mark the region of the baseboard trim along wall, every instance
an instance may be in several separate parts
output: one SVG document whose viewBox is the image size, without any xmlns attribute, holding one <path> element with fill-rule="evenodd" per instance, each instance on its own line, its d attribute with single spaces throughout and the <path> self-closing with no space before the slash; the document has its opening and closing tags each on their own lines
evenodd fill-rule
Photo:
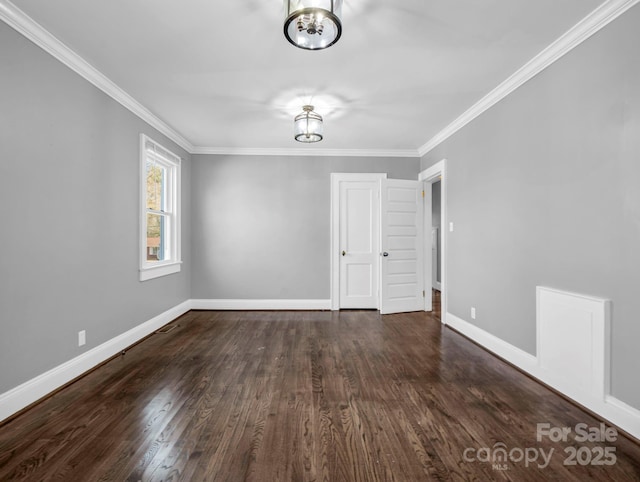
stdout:
<svg viewBox="0 0 640 482">
<path fill-rule="evenodd" d="M 178 305 L 82 354 L 0 395 L 0 421 L 4 420 L 56 390 L 110 358 L 185 313 L 191 309 L 191 301 L 188 300 Z"/>
<path fill-rule="evenodd" d="M 330 300 L 317 299 L 313 300 L 242 300 L 197 299 L 187 300 L 180 304 L 80 355 L 0 395 L 0 422 L 6 419 L 56 390 L 107 360 L 114 355 L 130 346 L 192 309 L 211 310 L 331 310 Z"/>
<path fill-rule="evenodd" d="M 450 313 L 446 314 L 447 325 L 535 378 L 572 399 L 618 427 L 640 441 L 640 411 L 609 394 L 605 395 L 604 399 L 582 395 L 580 398 L 568 396 L 573 387 L 569 386 L 563 386 L 562 382 L 556 379 L 550 379 L 546 370 L 541 368 L 537 357 L 526 352 L 466 321 Z"/>
<path fill-rule="evenodd" d="M 4 420 L 56 390 L 185 313 L 192 309 L 209 310 L 331 310 L 330 300 L 242 300 L 196 299 L 186 301 L 162 313 L 130 330 L 0 395 L 0 421 Z M 556 380 L 547 380 L 546 371 L 540 368 L 538 358 L 450 313 L 446 313 L 447 325 L 530 375 L 564 394 L 571 391 L 569 387 L 564 387 Z M 572 398 L 577 402 L 622 429 L 632 436 L 640 440 L 640 411 L 620 400 L 608 394 L 602 400 L 594 397 Z"/>
<path fill-rule="evenodd" d="M 450 313 L 447 313 L 447 325 L 479 344 L 491 352 L 506 360 L 529 373 L 535 371 L 537 364 L 537 358 L 525 351 L 518 348 L 466 321 Z"/>
<path fill-rule="evenodd" d="M 327 299 L 309 299 L 305 300 L 301 299 L 191 299 L 191 309 L 200 310 L 331 310 L 331 300 Z"/>
</svg>

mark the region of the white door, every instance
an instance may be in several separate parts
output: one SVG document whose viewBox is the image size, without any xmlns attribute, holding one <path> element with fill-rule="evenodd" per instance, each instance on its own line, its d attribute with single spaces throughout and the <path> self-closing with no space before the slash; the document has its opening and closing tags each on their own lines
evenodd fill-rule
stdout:
<svg viewBox="0 0 640 482">
<path fill-rule="evenodd" d="M 423 274 L 423 212 L 422 181 L 383 179 L 382 184 L 381 223 L 382 246 L 381 281 L 381 305 L 380 310 L 382 314 L 423 310 L 425 306 L 424 299 Z"/>
<path fill-rule="evenodd" d="M 380 182 L 376 181 L 346 181 L 340 183 L 340 203 L 339 226 L 340 240 L 339 244 L 340 256 L 339 268 L 340 272 L 340 295 L 339 308 L 378 308 L 379 252 L 379 204 Z"/>
</svg>

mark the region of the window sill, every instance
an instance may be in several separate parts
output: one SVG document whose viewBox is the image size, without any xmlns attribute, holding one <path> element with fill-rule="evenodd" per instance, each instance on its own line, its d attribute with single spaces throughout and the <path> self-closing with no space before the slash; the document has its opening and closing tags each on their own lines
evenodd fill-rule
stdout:
<svg viewBox="0 0 640 482">
<path fill-rule="evenodd" d="M 176 262 L 164 264 L 157 266 L 141 268 L 140 271 L 140 281 L 144 281 L 176 273 L 181 271 L 181 266 L 182 262 Z"/>
</svg>

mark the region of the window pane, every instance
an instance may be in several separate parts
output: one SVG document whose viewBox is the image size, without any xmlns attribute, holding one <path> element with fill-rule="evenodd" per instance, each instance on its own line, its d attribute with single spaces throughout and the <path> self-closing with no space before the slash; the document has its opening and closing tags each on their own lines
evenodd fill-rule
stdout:
<svg viewBox="0 0 640 482">
<path fill-rule="evenodd" d="M 143 232 L 140 241 L 140 281 L 144 281 L 180 271 L 180 199 L 179 193 L 181 161 L 179 157 L 157 144 L 145 135 L 141 133 L 140 165 L 141 171 L 140 182 L 140 198 L 141 221 Z"/>
<path fill-rule="evenodd" d="M 169 221 L 167 216 L 156 214 L 151 214 L 147 213 L 147 238 L 146 247 L 147 261 L 149 262 L 164 261 L 169 259 L 168 252 L 168 223 Z"/>
<path fill-rule="evenodd" d="M 151 161 L 147 160 L 146 167 L 146 175 L 147 173 L 146 186 L 147 191 L 146 200 L 146 208 L 157 211 L 166 211 L 166 199 L 165 190 L 167 173 L 165 168 Z"/>
</svg>

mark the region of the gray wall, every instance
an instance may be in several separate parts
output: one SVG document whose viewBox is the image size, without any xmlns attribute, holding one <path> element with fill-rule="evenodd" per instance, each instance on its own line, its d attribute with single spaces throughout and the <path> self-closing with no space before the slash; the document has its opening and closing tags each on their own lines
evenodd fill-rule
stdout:
<svg viewBox="0 0 640 482">
<path fill-rule="evenodd" d="M 189 202 L 190 168 L 189 155 L 120 105 L 0 21 L 0 206 L 0 368 L 0 394 L 130 329 L 189 298 L 190 287 L 189 256 L 190 235 Z M 141 283 L 138 279 L 139 133 L 145 133 L 183 157 L 183 238 L 185 262 L 181 273 Z M 77 345 L 77 331 L 85 329 L 88 343 L 80 349 Z"/>
<path fill-rule="evenodd" d="M 394 158 L 342 158 L 194 155 L 192 163 L 193 249 L 192 298 L 241 299 L 330 299 L 330 172 L 387 172 L 389 178 L 417 179 L 420 159 Z"/>
<path fill-rule="evenodd" d="M 422 169 L 444 158 L 448 159 L 448 214 L 456 229 L 448 234 L 448 276 L 449 312 L 470 322 L 470 306 L 478 308 L 475 325 L 529 352 L 535 354 L 535 285 L 540 285 L 607 298 L 613 300 L 612 349 L 612 395 L 640 410 L 640 386 L 638 382 L 640 326 L 640 160 L 640 27 L 640 7 L 635 7 L 462 129 L 421 160 Z"/>
</svg>

